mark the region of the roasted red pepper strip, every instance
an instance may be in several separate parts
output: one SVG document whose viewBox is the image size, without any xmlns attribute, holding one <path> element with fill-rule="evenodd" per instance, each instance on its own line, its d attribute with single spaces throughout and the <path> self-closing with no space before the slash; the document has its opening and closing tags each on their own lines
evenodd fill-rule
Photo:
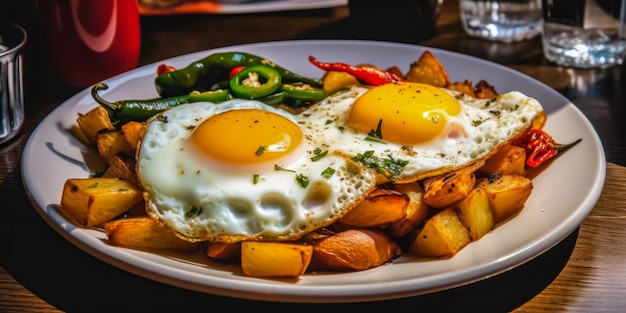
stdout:
<svg viewBox="0 0 626 313">
<path fill-rule="evenodd" d="M 530 130 L 523 136 L 518 139 L 512 144 L 525 148 L 527 153 L 526 165 L 533 168 L 536 168 L 544 162 L 556 156 L 558 153 L 563 152 L 581 141 L 583 139 L 579 139 L 569 144 L 564 145 L 556 143 L 552 137 L 544 131 L 535 128 Z"/>
<path fill-rule="evenodd" d="M 176 71 L 176 69 L 172 66 L 165 64 L 160 64 L 157 69 L 157 76 L 171 72 Z"/>
<path fill-rule="evenodd" d="M 240 72 L 246 67 L 244 66 L 237 66 L 233 68 L 232 68 L 230 72 L 229 73 L 229 78 L 231 78 L 236 75 Z"/>
<path fill-rule="evenodd" d="M 349 73 L 365 84 L 374 86 L 401 81 L 404 80 L 396 74 L 370 67 L 355 67 L 345 63 L 325 63 L 318 61 L 314 56 L 309 56 L 309 61 L 320 69 L 327 71 L 337 71 Z"/>
</svg>

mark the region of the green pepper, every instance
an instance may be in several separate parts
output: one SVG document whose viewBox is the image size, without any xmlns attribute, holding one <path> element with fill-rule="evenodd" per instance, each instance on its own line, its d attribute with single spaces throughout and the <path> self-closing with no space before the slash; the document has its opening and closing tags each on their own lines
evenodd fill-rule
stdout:
<svg viewBox="0 0 626 313">
<path fill-rule="evenodd" d="M 212 54 L 202 59 L 192 63 L 186 67 L 178 70 L 160 75 L 155 78 L 155 86 L 158 92 L 161 97 L 168 97 L 186 94 L 194 90 L 206 90 L 216 83 L 221 81 L 228 80 L 230 72 L 234 67 L 241 66 L 248 66 L 258 64 L 263 64 L 272 67 L 278 71 L 284 82 L 303 82 L 318 87 L 322 86 L 321 80 L 312 78 L 308 78 L 292 72 L 264 58 L 252 54 L 241 52 L 226 52 Z"/>
<path fill-rule="evenodd" d="M 274 68 L 265 65 L 257 64 L 258 65 L 247 66 L 231 78 L 229 83 L 232 93 L 236 96 L 243 99 L 255 99 L 272 94 L 280 88 L 282 84 L 282 79 L 279 73 Z"/>
<path fill-rule="evenodd" d="M 191 92 L 185 95 L 166 98 L 160 98 L 144 100 L 124 100 L 113 102 L 109 102 L 101 98 L 98 91 L 108 89 L 108 85 L 104 83 L 97 83 L 91 90 L 92 98 L 99 104 L 107 110 L 110 120 L 115 127 L 119 127 L 129 121 L 144 121 L 160 112 L 172 107 L 187 103 L 204 101 L 209 102 L 218 102 L 225 101 L 231 98 L 229 90 L 218 90 L 202 92 Z"/>
<path fill-rule="evenodd" d="M 255 99 L 256 100 L 272 106 L 278 105 L 284 102 L 287 98 L 287 94 L 284 92 L 276 92 L 269 95 Z"/>
<path fill-rule="evenodd" d="M 314 87 L 308 84 L 300 83 L 288 83 L 281 86 L 280 90 L 286 93 L 287 97 L 298 100 L 311 101 L 317 101 L 323 99 L 326 95 L 322 88 Z"/>
</svg>

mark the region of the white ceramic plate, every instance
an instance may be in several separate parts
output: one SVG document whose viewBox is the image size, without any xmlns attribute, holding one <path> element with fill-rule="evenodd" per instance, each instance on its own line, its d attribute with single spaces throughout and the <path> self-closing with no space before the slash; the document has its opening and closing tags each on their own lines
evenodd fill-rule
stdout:
<svg viewBox="0 0 626 313">
<path fill-rule="evenodd" d="M 87 89 L 75 95 L 57 108 L 35 129 L 24 150 L 22 168 L 24 185 L 37 211 L 51 226 L 68 240 L 88 253 L 125 270 L 163 283 L 208 293 L 250 299 L 298 302 L 345 302 L 396 298 L 435 292 L 487 278 L 527 262 L 558 243 L 578 226 L 593 208 L 601 192 L 605 177 L 606 163 L 602 145 L 591 124 L 573 104 L 551 88 L 521 73 L 487 61 L 460 54 L 429 48 L 442 63 L 453 81 L 471 80 L 475 82 L 484 79 L 493 84 L 499 92 L 518 90 L 536 98 L 544 105 L 548 118 L 545 128 L 558 142 L 567 143 L 582 137 L 582 142 L 561 156 L 534 179 L 534 190 L 521 213 L 478 241 L 470 244 L 453 258 L 444 260 L 418 260 L 406 255 L 388 265 L 360 272 L 306 275 L 295 281 L 259 279 L 242 276 L 238 266 L 226 266 L 212 263 L 200 255 L 187 256 L 158 254 L 108 246 L 104 233 L 98 230 L 78 228 L 59 213 L 58 207 L 64 182 L 67 178 L 86 177 L 92 173 L 97 159 L 96 152 L 82 144 L 71 135 L 70 129 L 75 128 L 77 114 L 86 112 L 96 106 Z M 163 61 L 176 67 L 181 68 L 214 52 L 222 51 L 244 51 L 268 58 L 295 72 L 319 78 L 324 73 L 308 62 L 307 57 L 311 55 L 328 62 L 369 63 L 385 67 L 396 65 L 406 71 L 426 48 L 414 45 L 365 41 L 344 41 L 309 40 L 265 43 L 228 47 L 181 56 Z M 111 88 L 102 94 L 107 100 L 157 97 L 153 82 L 158 61 L 106 80 Z"/>
<path fill-rule="evenodd" d="M 145 7 L 140 7 L 141 14 L 148 15 L 171 14 L 194 13 L 221 14 L 240 14 L 270 12 L 317 9 L 327 8 L 347 5 L 347 0 L 225 0 L 221 1 L 206 1 L 205 3 L 196 1 L 185 3 L 172 8 L 156 9 Z"/>
</svg>

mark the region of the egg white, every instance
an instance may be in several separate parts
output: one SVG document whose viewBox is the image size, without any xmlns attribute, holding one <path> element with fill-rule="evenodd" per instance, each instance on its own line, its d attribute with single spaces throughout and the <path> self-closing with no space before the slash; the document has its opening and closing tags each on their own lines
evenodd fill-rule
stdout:
<svg viewBox="0 0 626 313">
<path fill-rule="evenodd" d="M 235 170 L 233 166 L 210 159 L 191 146 L 188 139 L 194 128 L 207 118 L 225 111 L 245 109 L 262 109 L 279 114 L 297 123 L 295 116 L 257 101 L 235 99 L 218 104 L 210 103 L 191 103 L 169 109 L 150 121 L 137 155 L 138 178 L 143 188 L 147 212 L 182 238 L 191 241 L 211 241 L 234 242 L 244 240 L 294 240 L 307 233 L 334 222 L 349 210 L 375 187 L 377 173 L 343 156 L 331 153 L 317 161 L 310 160 L 316 155 L 315 148 L 324 149 L 323 137 L 316 137 L 322 130 L 311 132 L 314 126 L 304 130 L 304 142 L 302 152 L 286 164 L 279 165 L 286 170 L 269 170 L 249 164 L 246 171 Z M 309 185 L 304 187 L 295 179 L 300 173 L 309 179 Z M 328 178 L 321 174 L 329 167 L 336 172 Z M 258 173 L 258 182 L 252 178 Z"/>
</svg>

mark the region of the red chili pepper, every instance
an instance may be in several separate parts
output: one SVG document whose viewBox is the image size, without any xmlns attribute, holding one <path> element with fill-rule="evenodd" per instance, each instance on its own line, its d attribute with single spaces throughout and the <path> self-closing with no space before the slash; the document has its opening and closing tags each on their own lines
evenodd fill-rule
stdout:
<svg viewBox="0 0 626 313">
<path fill-rule="evenodd" d="M 355 67 L 345 63 L 325 63 L 318 61 L 314 56 L 309 56 L 309 61 L 320 69 L 327 71 L 337 71 L 349 73 L 366 84 L 376 86 L 388 83 L 392 83 L 404 80 L 396 74 L 370 67 Z"/>
<path fill-rule="evenodd" d="M 533 168 L 536 168 L 544 162 L 554 157 L 558 154 L 570 148 L 582 140 L 581 138 L 569 144 L 564 145 L 556 143 L 552 137 L 544 131 L 535 128 L 530 130 L 523 136 L 513 142 L 514 145 L 522 147 L 526 149 L 528 155 L 527 156 L 526 165 Z"/>
<path fill-rule="evenodd" d="M 160 64 L 157 69 L 157 74 L 158 76 L 175 71 L 177 70 L 172 66 L 164 64 Z"/>
<path fill-rule="evenodd" d="M 236 75 L 240 72 L 246 67 L 242 65 L 243 66 L 237 66 L 231 69 L 231 71 L 229 73 L 229 78 L 231 78 Z"/>
</svg>

